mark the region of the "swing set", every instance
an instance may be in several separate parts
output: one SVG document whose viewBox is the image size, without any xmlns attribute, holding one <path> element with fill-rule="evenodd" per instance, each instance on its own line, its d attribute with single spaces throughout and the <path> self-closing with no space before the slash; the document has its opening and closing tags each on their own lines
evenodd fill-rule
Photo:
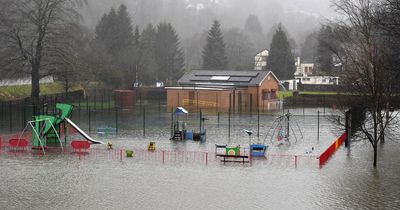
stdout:
<svg viewBox="0 0 400 210">
<path fill-rule="evenodd" d="M 272 125 L 269 129 L 264 140 L 264 144 L 267 139 L 269 139 L 272 145 L 273 143 L 274 145 L 274 138 L 276 138 L 276 143 L 277 141 L 279 146 L 280 145 L 286 143 L 290 145 L 291 141 L 290 142 L 292 135 L 296 143 L 298 141 L 303 139 L 303 134 L 298 123 L 293 117 L 294 116 L 290 113 L 288 112 L 284 114 L 277 117 L 274 121 Z M 290 125 L 294 122 L 294 126 Z"/>
</svg>

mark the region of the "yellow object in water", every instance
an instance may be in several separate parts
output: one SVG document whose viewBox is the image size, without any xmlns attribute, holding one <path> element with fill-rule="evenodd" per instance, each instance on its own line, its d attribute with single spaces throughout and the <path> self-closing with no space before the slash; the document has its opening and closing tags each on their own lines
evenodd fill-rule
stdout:
<svg viewBox="0 0 400 210">
<path fill-rule="evenodd" d="M 107 149 L 110 149 L 108 150 L 112 149 L 113 144 L 111 143 L 113 142 L 107 141 L 106 144 L 107 145 Z"/>
<path fill-rule="evenodd" d="M 150 142 L 148 145 L 148 151 L 154 151 L 156 148 L 155 142 Z"/>
</svg>

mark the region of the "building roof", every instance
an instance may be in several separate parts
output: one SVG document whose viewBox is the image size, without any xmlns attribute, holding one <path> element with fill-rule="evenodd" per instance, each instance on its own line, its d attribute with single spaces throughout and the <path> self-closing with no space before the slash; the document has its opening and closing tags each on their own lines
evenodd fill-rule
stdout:
<svg viewBox="0 0 400 210">
<path fill-rule="evenodd" d="M 194 70 L 183 75 L 178 81 L 179 85 L 184 86 L 209 87 L 218 87 L 222 88 L 239 87 L 259 86 L 264 79 L 270 74 L 274 76 L 278 82 L 279 81 L 274 74 L 270 71 L 266 71 L 244 70 L 240 71 L 226 70 Z"/>
</svg>

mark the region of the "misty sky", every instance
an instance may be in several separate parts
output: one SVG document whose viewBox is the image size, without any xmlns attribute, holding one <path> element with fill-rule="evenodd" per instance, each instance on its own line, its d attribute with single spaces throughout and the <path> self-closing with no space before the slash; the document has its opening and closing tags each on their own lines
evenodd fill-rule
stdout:
<svg viewBox="0 0 400 210">
<path fill-rule="evenodd" d="M 319 25 L 332 15 L 331 3 L 330 0 L 89 0 L 89 5 L 83 11 L 84 21 L 87 26 L 94 28 L 100 17 L 112 7 L 116 8 L 122 3 L 126 4 L 132 17 L 133 24 L 141 28 L 148 23 L 156 24 L 161 21 L 167 21 L 173 24 L 181 38 L 185 38 L 208 29 L 213 19 L 219 19 L 223 28 L 229 28 L 233 27 L 242 28 L 248 15 L 253 14 L 258 16 L 262 25 L 265 35 L 270 31 L 272 26 L 280 22 L 286 27 L 291 35 L 296 41 L 301 42 L 310 31 L 318 29 Z"/>
</svg>

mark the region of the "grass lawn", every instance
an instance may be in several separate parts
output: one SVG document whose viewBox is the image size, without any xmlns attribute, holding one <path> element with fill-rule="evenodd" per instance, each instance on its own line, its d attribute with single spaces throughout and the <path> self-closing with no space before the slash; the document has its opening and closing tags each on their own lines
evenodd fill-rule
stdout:
<svg viewBox="0 0 400 210">
<path fill-rule="evenodd" d="M 91 101 L 87 104 L 87 102 L 85 101 L 87 100 L 82 100 L 80 104 L 81 109 L 84 110 L 88 107 L 87 106 L 88 104 L 89 109 L 91 110 L 96 109 L 101 110 L 102 107 L 104 111 L 105 110 L 110 108 L 111 110 L 115 109 L 115 104 L 113 100 L 109 102 L 108 100 L 103 102 L 103 108 L 100 100 L 95 103 Z M 77 102 L 72 103 L 76 110 L 79 106 L 79 103 Z"/>
<path fill-rule="evenodd" d="M 333 91 L 328 92 L 318 91 L 299 91 L 299 95 L 338 95 L 338 93 L 336 92 L 331 92 Z M 278 97 L 286 98 L 294 96 L 293 95 L 294 91 L 281 91 L 278 93 Z"/>
<path fill-rule="evenodd" d="M 31 85 L 23 85 L 19 86 L 12 86 L 0 87 L 0 101 L 7 101 L 21 99 L 28 97 L 30 97 L 31 93 Z M 53 94 L 62 93 L 64 92 L 64 88 L 63 83 L 59 82 L 53 82 L 55 83 L 44 84 L 40 84 L 40 95 L 46 95 Z M 81 85 L 74 85 L 70 86 L 70 91 L 74 91 L 83 89 Z"/>
<path fill-rule="evenodd" d="M 338 93 L 336 92 L 330 92 L 314 91 L 300 91 L 299 94 L 302 95 L 338 95 Z"/>
</svg>

